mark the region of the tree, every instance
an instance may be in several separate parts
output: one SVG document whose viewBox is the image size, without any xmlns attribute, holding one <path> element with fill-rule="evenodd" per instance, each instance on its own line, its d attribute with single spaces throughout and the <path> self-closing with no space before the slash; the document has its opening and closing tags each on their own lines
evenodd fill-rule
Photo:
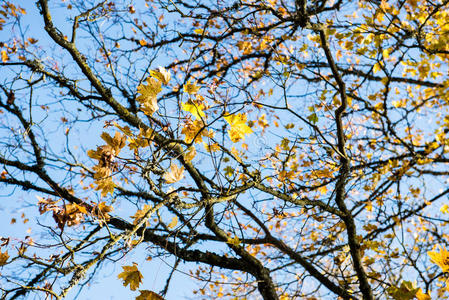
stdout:
<svg viewBox="0 0 449 300">
<path fill-rule="evenodd" d="M 141 252 L 153 257 L 175 257 L 174 269 L 190 270 L 191 278 L 201 284 L 195 292 L 197 298 L 259 299 L 448 299 L 446 280 L 449 268 L 447 182 L 449 116 L 449 0 L 413 0 L 379 1 L 274 0 L 198 1 L 192 0 L 100 1 L 56 1 L 40 0 L 26 11 L 12 2 L 2 1 L 0 23 L 4 38 L 1 45 L 1 181 L 10 209 L 25 206 L 14 198 L 26 196 L 34 231 L 26 236 L 3 236 L 0 251 L 2 297 L 12 299 L 33 295 L 64 298 L 70 290 L 85 285 L 107 261 L 124 268 L 117 279 L 132 290 L 141 290 L 136 299 L 158 299 L 167 294 L 171 276 L 156 292 L 141 286 L 143 264 L 122 265 L 120 259 Z M 40 19 L 28 15 L 34 11 Z"/>
</svg>

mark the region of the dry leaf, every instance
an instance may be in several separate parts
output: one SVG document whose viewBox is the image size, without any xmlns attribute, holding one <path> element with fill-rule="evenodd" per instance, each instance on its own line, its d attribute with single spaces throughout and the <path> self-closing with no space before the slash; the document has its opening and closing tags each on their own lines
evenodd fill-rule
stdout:
<svg viewBox="0 0 449 300">
<path fill-rule="evenodd" d="M 176 216 L 174 216 L 171 221 L 168 225 L 167 227 L 170 229 L 174 228 L 177 225 L 178 221 L 178 217 Z"/>
<path fill-rule="evenodd" d="M 246 115 L 244 114 L 234 114 L 236 115 L 232 115 L 224 117 L 225 120 L 230 124 L 231 128 L 228 132 L 229 135 L 232 142 L 237 142 L 245 138 L 245 134 L 249 134 L 253 132 L 251 128 L 246 124 Z"/>
<path fill-rule="evenodd" d="M 171 78 L 171 76 L 170 71 L 168 71 L 163 67 L 159 67 L 158 70 L 152 70 L 150 71 L 150 75 L 160 81 L 162 84 L 167 85 L 169 82 Z"/>
<path fill-rule="evenodd" d="M 137 210 L 135 214 L 132 216 L 130 217 L 134 219 L 133 224 L 135 225 L 139 223 L 139 222 L 152 207 L 152 206 L 145 204 L 143 208 L 141 210 Z"/>
<path fill-rule="evenodd" d="M 8 261 L 9 256 L 7 251 L 3 252 L 2 253 L 0 249 L 0 266 L 6 265 L 7 259 Z"/>
<path fill-rule="evenodd" d="M 227 243 L 235 246 L 239 246 L 241 242 L 239 238 L 236 236 L 233 238 L 228 238 Z"/>
<path fill-rule="evenodd" d="M 184 85 L 183 89 L 184 91 L 185 92 L 189 94 L 196 94 L 198 91 L 200 87 L 197 84 L 197 82 L 193 83 L 192 84 L 190 80 Z"/>
<path fill-rule="evenodd" d="M 167 183 L 174 183 L 180 180 L 184 177 L 184 167 L 179 168 L 176 164 L 172 164 L 170 168 L 170 171 L 165 173 L 163 176 L 163 177 Z"/>
<path fill-rule="evenodd" d="M 122 267 L 124 271 L 118 275 L 118 278 L 120 278 L 124 280 L 123 285 L 126 286 L 129 284 L 132 291 L 136 290 L 139 286 L 142 281 L 143 276 L 142 275 L 135 264 L 132 266 L 124 266 Z"/>
<path fill-rule="evenodd" d="M 146 290 L 140 290 L 140 295 L 136 297 L 136 300 L 164 300 L 164 298 L 156 293 L 152 291 Z"/>
<path fill-rule="evenodd" d="M 193 146 L 192 146 L 188 148 L 186 154 L 185 152 L 184 159 L 188 162 L 190 162 L 196 155 L 196 148 Z"/>
<path fill-rule="evenodd" d="M 157 102 L 157 95 L 161 90 L 161 82 L 153 78 L 149 78 L 145 81 L 149 84 L 147 85 L 142 84 L 137 88 L 139 95 L 136 99 L 141 105 L 141 109 L 145 114 L 150 116 L 159 109 Z"/>
</svg>

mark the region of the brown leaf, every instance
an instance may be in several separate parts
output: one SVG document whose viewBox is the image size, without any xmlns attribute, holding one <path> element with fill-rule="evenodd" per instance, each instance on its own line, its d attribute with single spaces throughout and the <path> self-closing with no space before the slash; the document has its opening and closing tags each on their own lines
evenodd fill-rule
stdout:
<svg viewBox="0 0 449 300">
<path fill-rule="evenodd" d="M 136 297 L 136 300 L 164 300 L 164 298 L 158 294 L 152 291 L 146 290 L 140 290 L 140 295 Z"/>
<path fill-rule="evenodd" d="M 130 285 L 130 289 L 133 291 L 137 289 L 142 281 L 143 276 L 142 275 L 135 264 L 132 266 L 124 266 L 122 267 L 124 271 L 118 275 L 118 279 L 119 278 L 123 279 L 123 285 L 125 286 Z"/>
<path fill-rule="evenodd" d="M 0 249 L 0 266 L 6 265 L 7 263 L 7 259 L 8 261 L 9 256 L 7 251 L 3 252 L 2 253 Z"/>
</svg>

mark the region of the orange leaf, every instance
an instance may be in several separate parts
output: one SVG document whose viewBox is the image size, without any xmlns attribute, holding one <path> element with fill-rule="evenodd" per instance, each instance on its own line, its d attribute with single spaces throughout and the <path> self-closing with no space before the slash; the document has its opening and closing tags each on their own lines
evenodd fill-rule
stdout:
<svg viewBox="0 0 449 300">
<path fill-rule="evenodd" d="M 7 251 L 3 252 L 3 254 L 0 250 L 0 266 L 6 265 L 7 259 L 8 261 L 9 256 Z"/>
</svg>

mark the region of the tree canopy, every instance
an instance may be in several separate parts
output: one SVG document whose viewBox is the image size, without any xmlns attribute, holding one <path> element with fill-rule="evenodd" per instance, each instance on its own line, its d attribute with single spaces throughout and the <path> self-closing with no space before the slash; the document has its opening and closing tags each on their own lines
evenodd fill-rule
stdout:
<svg viewBox="0 0 449 300">
<path fill-rule="evenodd" d="M 2 215 L 13 228 L 31 224 L 31 232 L 13 231 L 0 237 L 0 287 L 3 299 L 64 298 L 92 281 L 101 269 L 112 263 L 123 270 L 115 280 L 130 288 L 130 299 L 163 299 L 174 286 L 169 284 L 175 271 L 187 272 L 199 288 L 185 293 L 196 299 L 365 299 L 426 300 L 448 298 L 449 246 L 449 153 L 449 0 L 227 0 L 39 0 L 25 9 L 20 2 L 3 0 L 0 5 L 1 55 L 0 96 L 0 184 L 2 188 Z M 124 264 L 123 258 L 135 255 L 157 258 L 172 257 L 175 261 L 164 285 L 153 288 L 141 285 L 144 263 Z"/>
</svg>

